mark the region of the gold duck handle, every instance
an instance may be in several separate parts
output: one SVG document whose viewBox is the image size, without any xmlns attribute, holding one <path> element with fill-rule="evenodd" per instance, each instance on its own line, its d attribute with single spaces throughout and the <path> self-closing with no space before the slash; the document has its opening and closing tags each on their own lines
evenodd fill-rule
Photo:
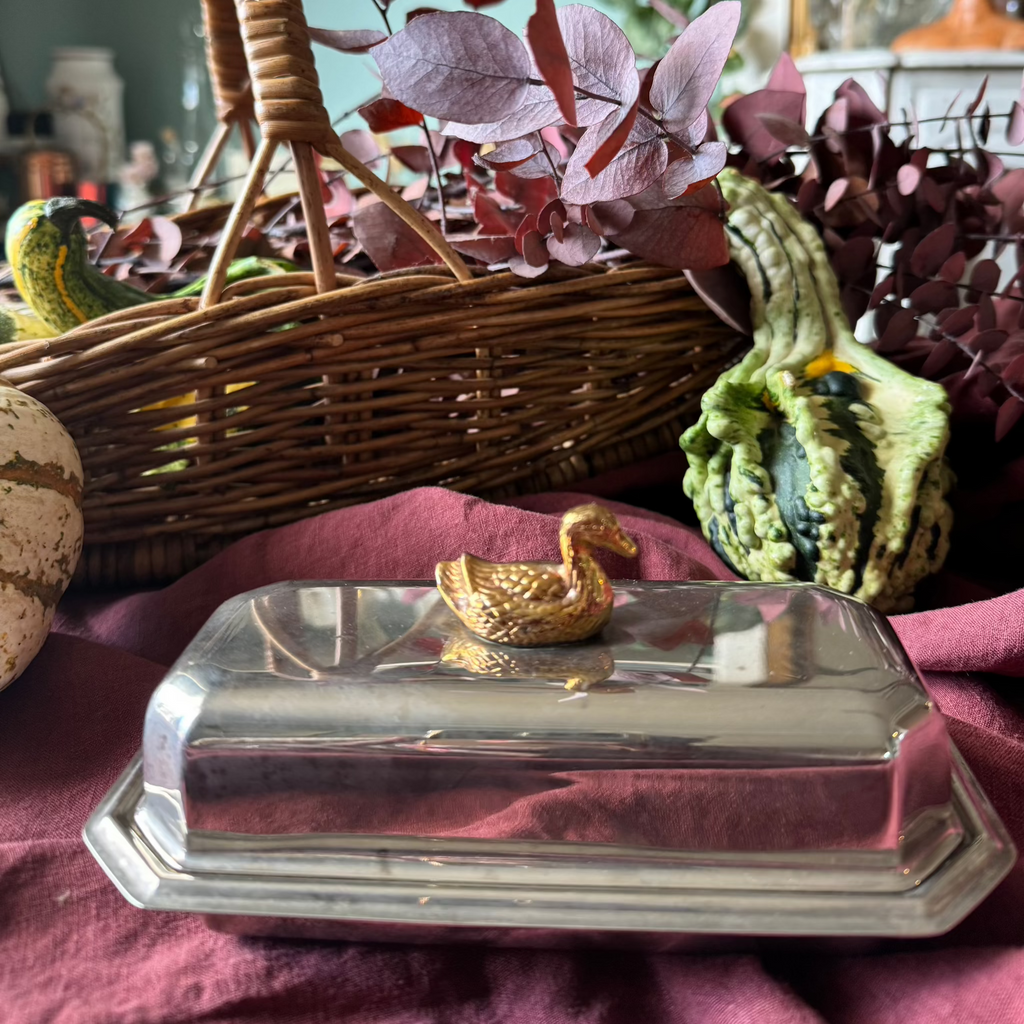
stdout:
<svg viewBox="0 0 1024 1024">
<path fill-rule="evenodd" d="M 439 562 L 435 574 L 438 589 L 450 609 L 469 630 L 486 641 L 520 647 L 536 647 L 578 642 L 594 637 L 607 625 L 612 613 L 614 594 L 608 577 L 593 555 L 598 547 L 632 558 L 638 553 L 635 543 L 624 533 L 613 513 L 598 505 L 590 504 L 570 509 L 562 518 L 559 534 L 561 562 L 492 563 L 464 553 L 458 560 Z"/>
</svg>

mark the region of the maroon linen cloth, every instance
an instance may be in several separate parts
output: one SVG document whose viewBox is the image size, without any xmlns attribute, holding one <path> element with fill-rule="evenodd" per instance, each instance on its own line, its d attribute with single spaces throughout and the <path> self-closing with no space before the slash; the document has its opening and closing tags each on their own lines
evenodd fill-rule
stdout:
<svg viewBox="0 0 1024 1024">
<path fill-rule="evenodd" d="M 208 931 L 196 918 L 135 910 L 120 897 L 82 845 L 79 832 L 88 815 L 138 748 L 146 702 L 167 667 L 222 600 L 279 579 L 429 579 L 435 562 L 467 550 L 491 558 L 555 556 L 556 515 L 582 498 L 564 493 L 520 500 L 517 507 L 498 506 L 441 490 L 423 489 L 249 538 L 170 588 L 118 598 L 67 598 L 45 648 L 24 676 L 0 697 L 0 1024 L 226 1024 L 236 1022 L 320 1022 L 594 1024 L 740 1024 L 1024 1022 L 1024 872 L 1019 864 L 994 894 L 954 932 L 940 940 L 892 946 L 871 955 L 833 955 L 822 942 L 794 951 L 769 944 L 761 954 L 691 955 L 310 943 L 237 938 Z M 1024 590 L 970 604 L 898 617 L 893 623 L 947 717 L 951 734 L 1020 847 L 1024 848 L 1024 710 L 1014 677 L 1024 676 Z M 613 578 L 682 579 L 731 578 L 697 533 L 665 517 L 608 502 L 640 545 L 638 560 L 607 560 Z M 986 593 L 948 578 L 933 591 L 949 601 Z"/>
</svg>

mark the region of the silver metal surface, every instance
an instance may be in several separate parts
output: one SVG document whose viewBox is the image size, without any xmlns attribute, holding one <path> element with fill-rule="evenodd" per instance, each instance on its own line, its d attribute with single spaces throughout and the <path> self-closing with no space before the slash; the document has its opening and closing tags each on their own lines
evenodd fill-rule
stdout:
<svg viewBox="0 0 1024 1024">
<path fill-rule="evenodd" d="M 291 583 L 240 596 L 219 609 L 155 692 L 146 718 L 142 753 L 85 827 L 87 844 L 126 897 L 141 907 L 206 913 L 225 930 L 296 934 L 304 921 L 336 922 L 349 936 L 368 925 L 441 936 L 475 927 L 541 945 L 541 936 L 569 932 L 921 936 L 949 930 L 999 882 L 1016 858 L 1009 839 L 950 744 L 940 715 L 921 686 L 885 619 L 858 602 L 816 587 L 749 584 L 623 584 L 616 587 L 616 613 L 600 641 L 572 648 L 509 652 L 472 639 L 427 584 Z"/>
</svg>

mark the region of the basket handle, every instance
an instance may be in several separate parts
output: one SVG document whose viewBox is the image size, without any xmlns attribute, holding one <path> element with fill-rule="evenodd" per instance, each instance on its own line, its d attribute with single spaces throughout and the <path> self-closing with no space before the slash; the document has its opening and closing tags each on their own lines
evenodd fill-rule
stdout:
<svg viewBox="0 0 1024 1024">
<path fill-rule="evenodd" d="M 431 246 L 460 282 L 471 280 L 470 271 L 434 225 L 343 148 L 324 107 L 301 0 L 237 0 L 237 13 L 254 99 L 254 109 L 262 140 L 254 156 L 247 179 L 229 217 L 214 257 L 200 305 L 205 307 L 219 302 L 229 265 L 255 205 L 277 146 L 284 142 L 290 146 L 299 184 L 299 192 L 308 233 L 317 288 L 321 293 L 336 288 L 333 256 L 313 150 L 333 159 L 371 191 Z M 203 0 L 208 10 L 213 0 Z"/>
<path fill-rule="evenodd" d="M 246 156 L 251 162 L 256 149 L 252 123 L 255 119 L 253 100 L 244 48 L 234 0 L 204 0 L 202 7 L 208 70 L 218 122 L 198 162 L 190 182 L 191 196 L 188 208 L 193 209 L 199 204 L 202 188 L 219 161 L 234 127 L 238 128 Z"/>
<path fill-rule="evenodd" d="M 217 118 L 222 124 L 246 118 L 254 119 L 253 100 L 245 51 L 234 0 L 203 0 L 202 9 L 206 43 L 206 55 Z"/>
</svg>

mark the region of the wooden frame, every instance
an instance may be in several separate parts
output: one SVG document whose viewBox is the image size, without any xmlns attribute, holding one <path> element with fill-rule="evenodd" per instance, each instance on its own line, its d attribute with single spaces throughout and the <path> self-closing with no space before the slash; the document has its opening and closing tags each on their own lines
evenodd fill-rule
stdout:
<svg viewBox="0 0 1024 1024">
<path fill-rule="evenodd" d="M 814 53 L 818 49 L 817 38 L 810 15 L 810 0 L 790 0 L 790 12 L 789 53 L 795 59 Z"/>
</svg>

